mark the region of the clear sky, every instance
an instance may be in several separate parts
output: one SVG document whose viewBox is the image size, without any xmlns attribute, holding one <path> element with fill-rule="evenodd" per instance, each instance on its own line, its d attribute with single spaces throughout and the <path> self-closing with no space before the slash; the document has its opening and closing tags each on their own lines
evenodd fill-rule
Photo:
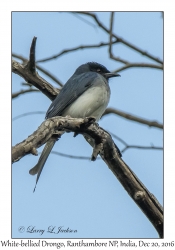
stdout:
<svg viewBox="0 0 175 250">
<path fill-rule="evenodd" d="M 16 238 L 157 238 L 158 234 L 150 222 L 130 197 L 104 162 L 100 159 L 96 161 L 71 159 L 51 153 L 43 170 L 35 192 L 33 193 L 36 177 L 29 175 L 28 171 L 37 163 L 38 157 L 31 155 L 25 156 L 19 162 L 12 164 L 12 236 Z M 36 59 L 39 60 L 57 54 L 63 50 L 82 45 L 89 45 L 109 41 L 108 35 L 94 24 L 91 18 L 86 17 L 82 20 L 74 14 L 62 12 L 13 12 L 12 17 L 12 52 L 28 58 L 31 42 L 34 36 L 37 36 L 36 51 Z M 145 68 L 132 68 L 121 72 L 121 78 L 115 78 L 110 80 L 111 96 L 109 106 L 149 120 L 154 120 L 163 123 L 163 72 L 157 69 Z M 163 19 L 160 12 L 115 12 L 114 32 L 122 38 L 155 56 L 163 60 Z M 163 150 L 149 150 L 129 149 L 123 153 L 123 159 L 141 180 L 151 193 L 155 195 L 159 202 L 163 205 Z M 54 60 L 38 64 L 60 79 L 63 85 L 74 72 L 79 65 L 91 61 L 99 62 L 112 71 L 123 65 L 109 59 L 108 47 L 81 50 L 64 55 Z M 118 136 L 130 145 L 149 146 L 153 145 L 163 147 L 163 134 L 161 129 L 153 128 L 121 118 L 112 114 L 102 118 L 99 122 L 101 127 Z M 12 118 L 28 112 L 41 111 L 46 112 L 51 102 L 46 96 L 39 92 L 22 95 L 12 101 Z M 34 115 L 28 115 L 12 122 L 12 146 L 20 142 L 29 136 L 41 124 L 45 117 L 45 113 Z M 62 153 L 78 156 L 86 156 L 90 158 L 92 150 L 81 135 L 73 139 L 73 133 L 67 133 L 56 144 L 53 150 Z M 155 63 L 149 59 L 121 44 L 113 46 L 113 54 L 131 62 Z M 16 75 L 12 74 L 12 93 L 25 88 L 20 84 L 25 80 Z M 76 230 L 77 232 L 53 234 L 46 232 L 49 226 L 57 228 Z M 97 16 L 105 26 L 109 27 L 110 12 L 97 12 Z M 38 232 L 32 233 L 26 232 L 29 227 L 35 230 L 46 230 L 43 234 Z M 48 82 L 57 86 L 50 78 L 39 72 Z M 114 139 L 121 151 L 125 147 L 122 143 Z M 22 225 L 26 228 L 22 234 L 18 230 Z M 43 150 L 39 147 L 38 152 Z"/>
</svg>

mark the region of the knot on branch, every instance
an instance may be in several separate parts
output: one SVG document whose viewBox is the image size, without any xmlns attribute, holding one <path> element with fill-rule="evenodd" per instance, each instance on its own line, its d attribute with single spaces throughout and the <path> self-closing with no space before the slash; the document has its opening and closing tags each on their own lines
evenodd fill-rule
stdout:
<svg viewBox="0 0 175 250">
<path fill-rule="evenodd" d="M 141 201 L 145 199 L 146 193 L 143 191 L 137 191 L 134 195 L 134 199 L 137 201 Z"/>
</svg>

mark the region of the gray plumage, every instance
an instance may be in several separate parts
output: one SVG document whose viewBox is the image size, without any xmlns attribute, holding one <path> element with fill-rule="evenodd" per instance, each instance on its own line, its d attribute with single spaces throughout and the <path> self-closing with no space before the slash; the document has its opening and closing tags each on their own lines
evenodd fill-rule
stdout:
<svg viewBox="0 0 175 250">
<path fill-rule="evenodd" d="M 46 119 L 57 116 L 64 116 L 68 115 L 74 118 L 78 118 L 93 117 L 98 121 L 101 117 L 105 110 L 108 104 L 110 97 L 110 90 L 108 82 L 108 79 L 112 77 L 120 76 L 119 74 L 115 74 L 106 69 L 103 65 L 93 62 L 89 62 L 78 67 L 75 72 L 62 88 L 60 92 L 51 104 L 46 114 Z M 57 139 L 51 138 L 46 144 L 36 166 L 28 172 L 33 175 L 37 173 L 36 185 L 39 178 L 42 170 L 47 159 Z M 35 192 L 36 184 L 34 190 Z"/>
</svg>

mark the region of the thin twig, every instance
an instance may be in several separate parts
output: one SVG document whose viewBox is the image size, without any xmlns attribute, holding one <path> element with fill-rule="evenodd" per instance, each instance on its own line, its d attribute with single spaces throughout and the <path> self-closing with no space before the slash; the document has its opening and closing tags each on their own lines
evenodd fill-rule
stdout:
<svg viewBox="0 0 175 250">
<path fill-rule="evenodd" d="M 124 44 L 134 50 L 142 54 L 142 55 L 147 57 L 161 64 L 163 64 L 163 61 L 158 58 L 157 58 L 145 51 L 143 51 L 143 50 L 128 42 L 122 38 L 117 35 L 116 36 L 113 32 L 112 36 L 117 39 L 117 41 Z M 109 34 L 110 32 L 111 31 L 107 29 L 99 20 L 96 15 L 92 13 L 79 11 L 80 12 L 76 12 L 76 13 L 89 16 L 93 18 L 98 25 L 100 27 Z"/>
<path fill-rule="evenodd" d="M 136 149 L 151 150 L 163 150 L 163 147 L 153 146 L 144 146 L 132 145 L 128 145 L 124 147 L 125 148 L 121 150 L 122 154 L 124 152 L 128 149 L 135 148 Z"/>
<path fill-rule="evenodd" d="M 116 70 L 115 69 L 116 74 L 118 72 L 120 72 L 133 67 L 146 68 L 152 68 L 156 69 L 163 70 L 163 66 L 154 64 L 144 63 L 127 63 L 127 64 L 123 66 Z"/>
<path fill-rule="evenodd" d="M 113 108 L 107 108 L 104 113 L 103 116 L 107 115 L 112 113 L 120 116 L 133 121 L 141 123 L 147 125 L 151 127 L 155 127 L 158 128 L 163 129 L 163 124 L 161 124 L 156 121 L 150 121 L 136 116 L 123 112 Z"/>
<path fill-rule="evenodd" d="M 82 15 L 77 15 L 77 13 L 71 12 L 71 14 L 72 14 L 77 18 L 81 20 L 87 24 L 93 27 L 94 28 L 96 28 L 96 25 L 95 25 L 82 17 L 80 16 Z"/>
<path fill-rule="evenodd" d="M 124 63 L 125 65 L 115 71 L 116 72 L 120 72 L 124 70 L 128 69 L 132 67 L 147 67 L 152 68 L 159 69 L 163 70 L 163 66 L 154 64 L 142 63 L 132 63 L 128 61 L 122 59 L 118 57 L 115 57 L 112 51 L 112 47 L 113 43 L 112 45 L 113 30 L 114 16 L 114 12 L 111 12 L 110 22 L 109 37 L 109 54 L 110 58 L 116 61 Z"/>
<path fill-rule="evenodd" d="M 91 160 L 91 158 L 90 157 L 82 156 L 78 156 L 66 154 L 54 151 L 51 151 L 51 153 L 64 157 L 73 159 L 84 160 Z M 102 159 L 98 157 L 97 159 Z"/>
<path fill-rule="evenodd" d="M 18 92 L 12 94 L 12 99 L 13 99 L 19 96 L 19 95 L 31 92 L 40 92 L 36 89 L 30 88 L 31 89 L 23 90 L 22 90 Z"/>
<path fill-rule="evenodd" d="M 16 116 L 11 120 L 14 121 L 25 116 L 36 114 L 38 115 L 39 114 L 44 114 L 47 112 L 41 111 L 37 111 L 33 112 L 29 112 Z"/>
<path fill-rule="evenodd" d="M 119 59 L 121 63 L 122 62 L 126 64 L 130 63 L 129 62 L 122 60 L 121 62 L 121 59 L 117 57 L 118 58 L 115 58 L 112 52 L 112 44 L 113 30 L 114 13 L 115 12 L 111 12 L 110 23 L 109 38 L 110 42 L 109 43 L 109 54 L 110 58 L 116 61 L 119 61 Z"/>
<path fill-rule="evenodd" d="M 125 145 L 128 145 L 125 141 L 116 135 L 109 131 L 108 131 L 112 136 L 113 137 Z"/>
<path fill-rule="evenodd" d="M 45 58 L 37 61 L 37 63 L 40 62 L 45 62 L 50 60 L 55 59 L 63 55 L 64 54 L 71 52 L 72 52 L 83 49 L 99 48 L 100 47 L 107 46 L 110 44 L 108 43 L 101 42 L 101 43 L 94 45 L 81 45 L 70 49 L 66 49 L 57 54 L 50 57 Z M 113 44 L 117 43 L 117 40 L 116 40 L 112 42 L 114 43 Z"/>
<path fill-rule="evenodd" d="M 125 145 L 124 149 L 121 150 L 122 154 L 123 153 L 128 149 L 132 148 L 149 150 L 163 150 L 163 147 L 153 146 L 155 145 L 150 146 L 146 146 L 132 145 L 127 144 L 125 141 L 116 135 L 108 131 L 112 136 L 113 137 L 119 141 L 123 144 Z"/>
</svg>

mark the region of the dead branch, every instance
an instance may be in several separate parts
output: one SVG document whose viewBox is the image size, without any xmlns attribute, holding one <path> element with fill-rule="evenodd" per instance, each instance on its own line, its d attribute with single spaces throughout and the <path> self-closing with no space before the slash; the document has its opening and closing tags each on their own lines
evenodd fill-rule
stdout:
<svg viewBox="0 0 175 250">
<path fill-rule="evenodd" d="M 12 72 L 19 75 L 19 76 L 23 77 L 26 81 L 30 83 L 37 88 L 43 93 L 50 99 L 53 100 L 58 93 L 59 93 L 58 89 L 55 88 L 45 80 L 41 77 L 40 78 L 39 74 L 35 71 L 32 72 L 28 66 L 30 64 L 23 65 L 18 62 L 14 60 L 12 60 Z"/>
<path fill-rule="evenodd" d="M 163 148 L 162 147 L 154 146 L 155 145 L 148 146 L 132 145 L 127 144 L 125 141 L 116 135 L 108 131 L 113 137 L 125 145 L 125 147 L 120 151 L 123 153 L 128 149 L 133 148 L 147 150 L 163 150 Z M 54 154 L 56 154 L 64 157 L 76 159 L 80 159 L 89 160 L 90 158 L 86 156 L 75 156 L 62 153 L 54 151 L 51 152 Z M 17 116 L 12 119 L 12 121 L 14 121 L 25 116 L 36 114 L 45 114 L 45 112 L 41 111 L 36 111 L 34 112 L 28 112 Z"/>
<path fill-rule="evenodd" d="M 52 75 L 51 73 L 40 66 L 36 64 L 36 68 L 46 75 L 50 78 L 56 83 L 60 86 L 62 87 L 63 85 L 58 78 Z M 12 56 L 19 59 L 23 61 L 23 65 L 25 65 L 28 60 L 22 56 L 18 55 L 14 53 L 12 53 Z"/>
<path fill-rule="evenodd" d="M 37 153 L 36 149 L 42 145 L 53 135 L 63 131 L 69 132 L 71 131 L 77 134 L 81 134 L 85 135 L 89 137 L 95 142 L 91 160 L 95 160 L 99 154 L 120 182 L 131 197 L 144 213 L 153 225 L 159 234 L 162 239 L 163 235 L 163 211 L 161 206 L 156 199 L 146 188 L 143 184 L 121 158 L 111 137 L 107 132 L 98 126 L 98 124 L 94 123 L 94 119 L 92 118 L 79 119 L 67 117 L 55 117 L 45 120 L 36 131 L 25 140 L 12 148 L 12 160 L 13 162 L 17 161 L 26 155 L 31 153 L 36 155 Z"/>
</svg>

